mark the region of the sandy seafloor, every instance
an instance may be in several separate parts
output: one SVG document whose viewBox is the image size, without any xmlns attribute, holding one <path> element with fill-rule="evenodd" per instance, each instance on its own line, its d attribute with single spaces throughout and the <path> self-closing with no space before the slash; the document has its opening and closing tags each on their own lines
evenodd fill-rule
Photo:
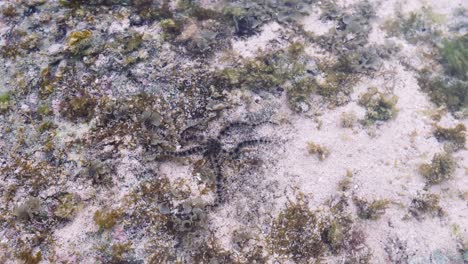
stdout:
<svg viewBox="0 0 468 264">
<path fill-rule="evenodd" d="M 354 86 L 348 103 L 335 107 L 328 107 L 318 101 L 305 113 L 296 113 L 290 109 L 285 96 L 275 97 L 244 90 L 230 91 L 227 97 L 235 105 L 221 114 L 221 120 L 236 120 L 273 108 L 271 119 L 278 125 L 264 125 L 255 130 L 258 135 L 271 139 L 276 143 L 247 149 L 257 153 L 252 162 L 257 162 L 256 168 L 250 171 L 232 166 L 224 172 L 229 198 L 221 207 L 207 213 L 207 228 L 216 239 L 219 246 L 230 253 L 237 250 L 232 241 L 234 231 L 249 230 L 259 237 L 256 243 L 266 236 L 272 221 L 298 193 L 307 195 L 310 210 L 327 211 L 325 204 L 343 194 L 352 206 L 352 197 L 360 197 L 368 200 L 383 199 L 390 201 L 385 213 L 375 220 L 359 219 L 353 206 L 349 208 L 354 227 L 365 233 L 364 251 L 371 253 L 368 263 L 467 263 L 468 223 L 468 153 L 465 147 L 453 153 L 457 165 L 451 179 L 428 187 L 418 168 L 444 149 L 444 142 L 440 142 L 433 136 L 434 124 L 446 127 L 453 127 L 458 124 L 468 125 L 467 119 L 458 117 L 434 104 L 418 85 L 416 72 L 408 67 L 419 69 L 431 63 L 425 54 L 427 46 L 410 43 L 402 38 L 391 37 L 402 47 L 398 54 L 384 61 L 376 72 L 363 76 Z M 82 201 L 72 218 L 54 226 L 46 243 L 27 240 L 35 235 L 28 227 L 29 220 L 24 223 L 9 214 L 29 196 L 28 189 L 19 187 L 9 204 L 0 205 L 5 216 L 0 223 L 0 263 L 23 263 L 15 249 L 31 243 L 33 255 L 43 250 L 41 263 L 113 263 L 104 257 L 97 257 L 96 248 L 105 241 L 110 244 L 131 242 L 133 262 L 115 262 L 120 263 L 149 263 L 148 242 L 155 233 L 132 237 L 125 231 L 131 218 L 118 223 L 109 230 L 102 233 L 93 219 L 95 212 L 104 206 L 116 208 L 123 205 L 126 196 L 142 181 L 140 175 L 144 169 L 141 160 L 142 150 L 123 147 L 117 150 L 120 154 L 119 159 L 111 173 L 116 180 L 110 188 L 98 189 L 85 181 L 61 181 L 64 185 L 42 190 L 37 195 L 47 204 L 46 197 L 57 190 L 76 193 Z M 379 2 L 368 43 L 382 44 L 388 38 L 381 26 L 394 15 L 397 8 L 409 13 L 427 7 L 444 18 L 437 26 L 447 35 L 454 9 L 468 7 L 468 2 L 460 0 L 441 1 L 435 0 L 385 0 Z M 396 95 L 398 113 L 393 119 L 367 126 L 356 123 L 351 129 L 341 126 L 342 113 L 354 113 L 357 119 L 365 118 L 365 109 L 358 103 L 360 95 L 372 86 L 379 87 Z M 287 46 L 291 42 L 283 37 L 284 26 L 275 21 L 263 25 L 260 32 L 247 38 L 230 40 L 232 49 L 215 55 L 221 57 L 230 52 L 239 58 L 253 58 L 261 51 L 265 52 Z M 198 157 L 152 163 L 152 168 L 160 176 L 167 177 L 172 184 L 191 189 L 190 197 L 196 197 L 204 191 L 193 172 Z M 413 198 L 423 191 L 439 195 L 443 216 L 427 216 L 417 219 L 409 214 L 409 207 Z M 73 124 L 56 115 L 57 134 L 61 142 L 86 136 L 89 131 L 89 124 Z M 299 21 L 306 31 L 323 34 L 335 25 L 319 20 L 320 10 L 314 7 L 308 15 Z M 0 123 L 3 133 L 0 145 L 2 153 L 0 165 L 4 167 L 10 162 L 8 154 L 12 149 L 8 142 L 7 127 L 15 122 L 2 117 Z M 15 62 L 2 60 L 9 65 L 0 68 L 0 91 L 13 90 L 14 86 L 11 68 L 23 58 L 17 58 Z M 322 160 L 308 153 L 307 142 L 312 142 L 325 146 L 329 151 L 329 156 Z M 323 255 L 320 263 L 345 263 L 349 257 L 344 253 L 335 255 L 329 252 Z M 0 192 L 6 200 L 7 187 L 15 183 L 11 175 L 0 177 Z M 321 49 L 305 42 L 305 51 L 308 55 L 320 57 L 327 56 Z M 264 262 L 271 263 L 295 263 L 294 259 L 274 254 Z M 15 103 L 17 112 L 25 108 L 36 98 L 26 97 Z M 350 175 L 350 187 L 344 193 L 338 190 L 338 183 Z M 123 20 L 112 27 L 116 32 L 125 31 L 128 27 Z M 81 160 L 83 155 L 76 149 L 69 159 Z M 0 31 L 12 26 L 7 22 L 0 21 Z M 338 1 L 340 6 L 351 6 L 354 1 Z M 440 113 L 440 120 L 434 121 L 432 113 Z M 154 29 L 141 27 L 140 31 Z M 214 129 L 222 126 L 215 122 Z M 212 263 L 225 262 L 214 259 Z M 24 243 L 18 242 L 19 236 Z"/>
</svg>

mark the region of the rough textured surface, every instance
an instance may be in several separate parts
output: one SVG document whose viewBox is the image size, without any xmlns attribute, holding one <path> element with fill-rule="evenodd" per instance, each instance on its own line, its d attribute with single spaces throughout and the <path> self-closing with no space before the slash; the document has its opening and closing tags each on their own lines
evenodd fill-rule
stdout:
<svg viewBox="0 0 468 264">
<path fill-rule="evenodd" d="M 465 143 L 468 111 L 467 86 L 467 4 L 463 1 L 381 0 L 316 1 L 282 0 L 252 1 L 124 0 L 0 1 L 0 263 L 317 263 L 464 263 L 468 261 L 468 157 Z"/>
</svg>

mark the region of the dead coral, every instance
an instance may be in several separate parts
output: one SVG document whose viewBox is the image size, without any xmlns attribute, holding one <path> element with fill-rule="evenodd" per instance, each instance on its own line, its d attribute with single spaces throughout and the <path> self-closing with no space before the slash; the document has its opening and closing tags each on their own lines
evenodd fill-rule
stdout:
<svg viewBox="0 0 468 264">
<path fill-rule="evenodd" d="M 333 28 L 326 34 L 318 37 L 314 37 L 315 41 L 325 49 L 336 54 L 342 55 L 346 55 L 349 51 L 354 52 L 359 50 L 364 51 L 363 47 L 368 43 L 368 36 L 371 30 L 371 21 L 375 16 L 375 10 L 370 1 L 360 1 L 349 9 L 352 11 L 344 10 L 331 0 L 322 4 L 322 19 L 335 21 L 337 26 Z"/>
<path fill-rule="evenodd" d="M 94 160 L 88 163 L 85 168 L 83 172 L 84 176 L 87 178 L 91 179 L 92 183 L 95 184 L 103 185 L 108 185 L 112 184 L 112 179 L 110 176 L 111 169 L 109 165 L 103 162 Z"/>
<path fill-rule="evenodd" d="M 193 263 L 234 263 L 233 253 L 219 245 L 219 243 L 215 237 L 211 236 L 197 248 L 191 252 L 192 258 Z"/>
<path fill-rule="evenodd" d="M 423 164 L 419 167 L 419 171 L 426 180 L 428 184 L 439 184 L 451 178 L 457 166 L 456 162 L 453 158 L 449 153 L 438 153 L 434 155 L 430 164 Z"/>
<path fill-rule="evenodd" d="M 406 241 L 402 241 L 397 237 L 393 237 L 395 238 L 390 238 L 388 239 L 384 249 L 387 254 L 388 259 L 393 263 L 408 263 L 409 259 L 409 256 L 407 250 L 407 245 Z"/>
</svg>

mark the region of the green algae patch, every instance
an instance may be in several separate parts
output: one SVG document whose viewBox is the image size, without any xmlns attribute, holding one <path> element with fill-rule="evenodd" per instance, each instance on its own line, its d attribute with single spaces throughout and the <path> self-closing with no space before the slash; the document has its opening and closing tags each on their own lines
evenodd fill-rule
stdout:
<svg viewBox="0 0 468 264">
<path fill-rule="evenodd" d="M 11 95 L 10 92 L 6 92 L 2 94 L 0 94 L 0 114 L 8 111 L 12 105 Z"/>
<path fill-rule="evenodd" d="M 453 39 L 444 39 L 440 48 L 439 51 L 441 55 L 441 61 L 447 74 L 458 78 L 467 82 L 468 78 L 467 72 L 468 70 L 468 34 L 464 35 Z"/>
<path fill-rule="evenodd" d="M 437 50 L 438 56 L 438 60 L 442 66 L 444 73 L 434 74 L 432 70 L 427 68 L 422 69 L 419 73 L 418 83 L 422 90 L 428 93 L 430 98 L 436 105 L 448 108 L 457 117 L 464 117 L 468 108 L 468 94 L 467 83 L 468 79 L 467 75 L 468 67 L 468 33 L 462 36 L 449 39 L 444 39 Z M 462 114 L 457 114 L 459 112 Z"/>
</svg>

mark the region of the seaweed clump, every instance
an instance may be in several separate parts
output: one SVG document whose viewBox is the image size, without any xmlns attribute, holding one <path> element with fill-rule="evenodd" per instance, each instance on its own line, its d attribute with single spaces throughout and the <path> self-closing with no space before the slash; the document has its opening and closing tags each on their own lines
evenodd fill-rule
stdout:
<svg viewBox="0 0 468 264">
<path fill-rule="evenodd" d="M 41 262 L 42 260 L 42 254 L 39 250 L 35 255 L 31 249 L 23 251 L 22 251 L 18 253 L 18 259 L 22 260 L 25 264 L 37 264 Z"/>
<path fill-rule="evenodd" d="M 15 6 L 11 5 L 11 4 L 6 6 L 1 10 L 3 17 L 8 18 L 12 18 L 18 15 L 18 13 L 15 7 Z"/>
<path fill-rule="evenodd" d="M 353 201 L 355 204 L 357 208 L 357 212 L 358 216 L 362 219 L 373 220 L 378 220 L 385 212 L 385 211 L 390 203 L 391 202 L 385 199 L 380 199 L 374 200 L 371 202 L 368 201 L 357 197 L 353 197 Z"/>
<path fill-rule="evenodd" d="M 80 196 L 69 193 L 68 193 L 61 195 L 59 198 L 59 203 L 56 208 L 54 212 L 55 216 L 61 219 L 71 220 L 75 216 L 78 209 L 79 203 L 79 197 Z"/>
<path fill-rule="evenodd" d="M 321 235 L 324 230 L 324 226 L 316 212 L 310 210 L 305 200 L 301 198 L 296 202 L 290 202 L 274 221 L 269 235 L 267 239 L 270 250 L 275 253 L 289 257 L 296 262 L 305 263 L 318 259 L 326 252 L 326 246 L 321 239 Z"/>
<path fill-rule="evenodd" d="M 100 231 L 112 229 L 122 217 L 123 213 L 120 209 L 106 209 L 102 210 L 97 210 L 94 215 L 93 218 L 94 222 L 96 223 L 99 228 Z"/>
<path fill-rule="evenodd" d="M 430 193 L 419 193 L 411 202 L 409 210 L 412 216 L 419 220 L 422 220 L 425 214 L 426 215 L 436 216 L 440 217 L 444 215 L 444 212 L 441 206 L 439 205 L 440 199 L 439 195 L 434 194 Z"/>
<path fill-rule="evenodd" d="M 330 210 L 328 213 L 320 213 L 309 209 L 307 197 L 301 194 L 297 198 L 296 202 L 289 202 L 274 221 L 266 240 L 270 253 L 276 254 L 298 263 L 314 263 L 321 260 L 328 251 L 334 255 L 344 254 L 348 258 L 355 260 L 358 263 L 368 263 L 366 262 L 358 262 L 367 260 L 371 255 L 369 251 L 364 250 L 365 234 L 360 230 L 353 227 L 353 221 L 351 215 L 346 212 L 348 205 L 347 199 L 343 196 L 331 198 L 327 203 Z"/>
<path fill-rule="evenodd" d="M 216 74 L 216 82 L 217 86 L 232 89 L 238 88 L 247 89 L 255 91 L 262 90 L 273 92 L 286 90 L 289 106 L 294 110 L 298 112 L 304 112 L 308 111 L 310 107 L 308 101 L 309 96 L 317 90 L 317 86 L 314 75 L 316 68 L 314 60 L 305 54 L 303 46 L 298 43 L 294 43 L 287 49 L 278 51 L 274 53 L 263 54 L 255 58 L 246 60 L 240 65 L 236 65 L 222 70 Z"/>
<path fill-rule="evenodd" d="M 444 69 L 444 74 L 433 75 L 429 69 L 423 69 L 420 73 L 418 80 L 421 89 L 427 92 L 433 102 L 439 106 L 446 106 L 451 112 L 455 113 L 459 111 L 464 115 L 468 108 L 468 89 L 466 89 L 468 79 L 467 75 L 468 67 L 468 34 L 451 39 L 444 39 L 438 50 L 440 55 L 439 60 Z"/>
<path fill-rule="evenodd" d="M 456 77 L 467 82 L 468 78 L 467 72 L 468 70 L 468 34 L 452 39 L 444 39 L 441 46 L 439 50 L 441 54 L 441 62 L 444 67 L 446 74 Z"/>
<path fill-rule="evenodd" d="M 309 154 L 316 154 L 320 161 L 322 161 L 326 159 L 330 154 L 330 150 L 326 147 L 312 142 L 309 142 L 307 146 Z"/>
<path fill-rule="evenodd" d="M 397 113 L 396 105 L 399 98 L 393 94 L 381 93 L 375 87 L 369 89 L 369 91 L 361 96 L 359 100 L 359 104 L 366 107 L 366 120 L 364 120 L 364 124 L 371 124 L 377 121 L 386 121 L 391 119 L 395 117 Z"/>
<path fill-rule="evenodd" d="M 93 38 L 93 32 L 87 29 L 83 29 L 85 30 L 78 31 L 74 31 L 70 33 L 66 40 L 67 49 L 72 55 L 76 56 L 87 55 L 91 53 L 92 53 L 93 49 L 92 50 Z"/>
<path fill-rule="evenodd" d="M 425 41 L 425 42 L 434 40 L 440 33 L 433 24 L 435 22 L 433 18 L 431 18 L 431 12 L 427 9 L 423 9 L 423 12 L 412 12 L 407 15 L 404 14 L 400 11 L 397 12 L 395 19 L 386 21 L 383 27 L 386 31 L 389 36 L 403 36 L 409 43 L 415 44 L 420 41 Z"/>
<path fill-rule="evenodd" d="M 452 112 L 465 111 L 468 107 L 468 89 L 466 89 L 466 82 L 452 78 L 449 78 L 438 76 L 431 78 L 428 70 L 423 70 L 420 74 L 418 79 L 418 83 L 422 90 L 428 93 L 430 98 L 432 102 L 439 106 L 443 106 Z"/>
<path fill-rule="evenodd" d="M 456 162 L 452 156 L 448 153 L 438 153 L 434 155 L 430 164 L 423 164 L 419 167 L 419 171 L 426 180 L 428 184 L 432 185 L 441 183 L 451 178 L 456 168 Z"/>
<path fill-rule="evenodd" d="M 3 113 L 7 112 L 10 108 L 12 104 L 11 101 L 11 97 L 10 92 L 7 92 L 0 94 L 0 114 Z"/>
<path fill-rule="evenodd" d="M 71 121 L 75 122 L 81 120 L 87 122 L 94 117 L 94 110 L 97 104 L 97 100 L 92 96 L 85 92 L 80 95 L 70 96 L 66 97 L 60 104 L 61 108 L 60 113 Z"/>
<path fill-rule="evenodd" d="M 437 139 L 439 141 L 449 141 L 448 145 L 447 143 L 447 148 L 450 150 L 456 151 L 464 148 L 465 147 L 466 135 L 466 128 L 464 124 L 459 124 L 452 128 L 445 128 L 437 125 L 435 126 L 434 135 Z"/>
<path fill-rule="evenodd" d="M 340 118 L 340 121 L 341 127 L 346 128 L 353 128 L 355 125 L 357 121 L 357 118 L 355 113 L 353 112 L 347 112 L 349 113 L 343 112 Z"/>
</svg>

